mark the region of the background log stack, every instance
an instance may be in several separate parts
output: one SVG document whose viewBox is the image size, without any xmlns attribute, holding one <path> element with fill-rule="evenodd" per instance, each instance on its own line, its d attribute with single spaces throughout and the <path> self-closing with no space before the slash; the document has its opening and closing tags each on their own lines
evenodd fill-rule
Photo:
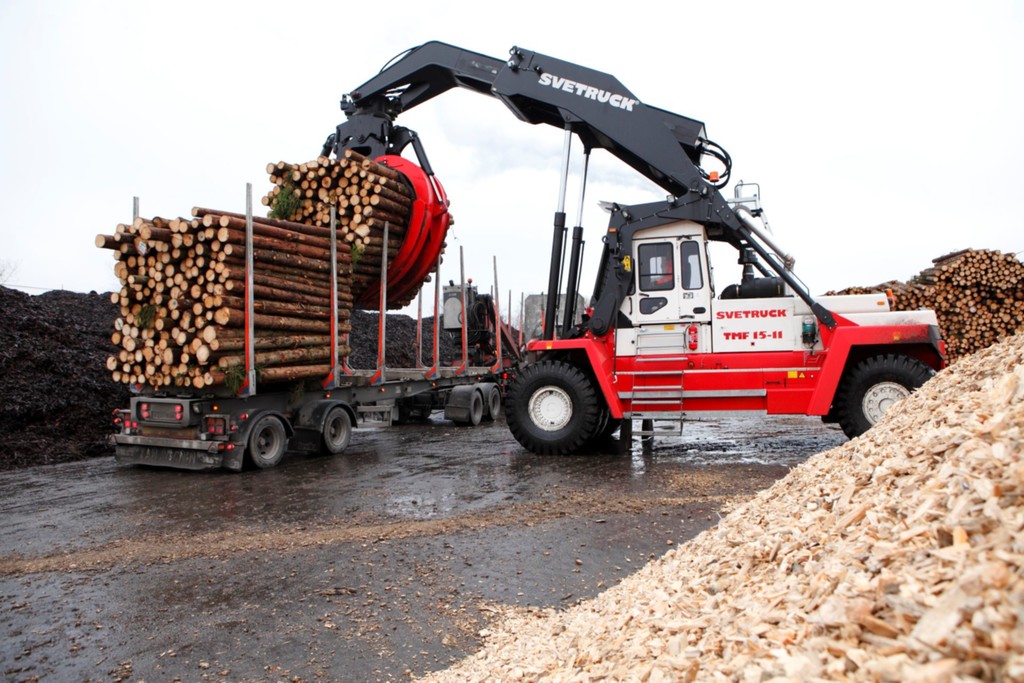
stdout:
<svg viewBox="0 0 1024 683">
<path fill-rule="evenodd" d="M 146 384 L 152 387 L 221 388 L 236 392 L 244 376 L 245 272 L 245 216 L 196 207 L 193 218 L 140 218 L 130 225 L 118 225 L 113 235 L 97 235 L 96 246 L 113 250 L 121 289 L 111 297 L 121 308 L 111 340 L 118 350 L 106 362 L 114 380 L 127 384 Z M 265 218 L 254 218 L 254 286 L 255 362 L 260 383 L 326 377 L 331 369 L 330 228 Z M 351 243 L 339 239 L 338 252 L 339 362 L 350 353 L 341 336 L 350 331 L 351 304 Z"/>
<path fill-rule="evenodd" d="M 1012 254 L 1004 254 L 998 251 L 966 249 L 933 259 L 933 266 L 926 269 L 907 282 L 892 281 L 869 287 L 853 287 L 828 294 L 857 294 L 892 290 L 895 298 L 895 310 L 913 310 L 924 308 L 935 309 L 951 361 L 970 354 L 1024 329 L 1024 265 Z"/>
<path fill-rule="evenodd" d="M 411 214 L 412 196 L 400 172 L 349 150 L 338 159 L 323 157 L 301 164 L 282 162 L 266 166 L 273 188 L 261 199 L 272 217 L 320 226 L 329 226 L 331 206 L 337 209 L 339 232 L 352 248 L 352 287 L 357 302 L 365 289 L 379 286 L 385 223 L 388 227 L 388 259 L 389 265 L 402 243 Z M 410 303 L 411 298 L 389 301 L 389 309 L 399 309 Z"/>
</svg>

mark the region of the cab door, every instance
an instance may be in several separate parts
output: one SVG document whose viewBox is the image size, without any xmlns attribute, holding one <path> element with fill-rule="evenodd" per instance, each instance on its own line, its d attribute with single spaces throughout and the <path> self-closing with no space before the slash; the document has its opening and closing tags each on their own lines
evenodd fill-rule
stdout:
<svg viewBox="0 0 1024 683">
<path fill-rule="evenodd" d="M 698 227 L 691 233 L 677 234 L 671 237 L 648 237 L 634 241 L 634 257 L 636 276 L 628 314 L 634 325 L 651 332 L 660 327 L 666 332 L 680 332 L 667 327 L 697 325 L 699 348 L 709 350 L 710 301 L 711 297 L 703 236 Z"/>
</svg>

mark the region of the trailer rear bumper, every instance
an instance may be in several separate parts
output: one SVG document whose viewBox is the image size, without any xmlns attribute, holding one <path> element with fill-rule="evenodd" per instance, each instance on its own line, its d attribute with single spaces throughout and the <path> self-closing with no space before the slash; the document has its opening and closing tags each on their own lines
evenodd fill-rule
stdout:
<svg viewBox="0 0 1024 683">
<path fill-rule="evenodd" d="M 120 464 L 145 465 L 195 470 L 221 469 L 240 470 L 242 465 L 243 449 L 222 450 L 224 443 L 199 440 L 191 440 L 116 434 L 112 438 L 115 448 L 115 460 Z"/>
</svg>

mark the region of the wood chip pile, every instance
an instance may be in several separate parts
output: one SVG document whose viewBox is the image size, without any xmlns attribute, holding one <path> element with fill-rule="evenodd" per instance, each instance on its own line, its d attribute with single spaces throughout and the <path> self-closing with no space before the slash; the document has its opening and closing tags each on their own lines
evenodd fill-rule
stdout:
<svg viewBox="0 0 1024 683">
<path fill-rule="evenodd" d="M 197 208 L 193 218 L 140 218 L 130 225 L 118 225 L 113 235 L 97 235 L 96 246 L 113 250 L 120 289 L 110 299 L 121 308 L 111 340 L 117 350 L 106 362 L 115 383 L 202 389 L 221 386 L 234 393 L 244 377 L 245 216 Z M 264 218 L 254 218 L 254 317 L 258 379 L 266 383 L 327 376 L 331 366 L 330 230 L 326 228 Z M 348 333 L 353 301 L 350 286 L 350 245 L 345 241 L 338 246 L 338 336 Z M 339 345 L 339 360 L 349 355 L 349 347 L 342 341 Z"/>
<path fill-rule="evenodd" d="M 509 616 L 488 633 L 482 650 L 449 670 L 427 677 L 433 681 L 531 680 L 576 681 L 798 681 L 833 680 L 932 682 L 963 680 L 1024 681 L 1024 336 L 1020 333 L 946 369 L 893 409 L 869 433 L 827 453 L 816 455 L 771 487 L 731 511 L 721 522 L 599 596 L 562 612 L 536 610 Z"/>
<path fill-rule="evenodd" d="M 852 287 L 832 294 L 852 294 L 893 291 L 896 310 L 915 310 L 922 308 L 935 310 L 946 342 L 950 358 L 954 360 L 986 347 L 1007 336 L 1024 329 L 1024 265 L 1013 255 L 991 250 L 972 250 L 968 249 L 933 259 L 933 265 L 907 282 L 892 281 L 869 287 Z"/>
</svg>

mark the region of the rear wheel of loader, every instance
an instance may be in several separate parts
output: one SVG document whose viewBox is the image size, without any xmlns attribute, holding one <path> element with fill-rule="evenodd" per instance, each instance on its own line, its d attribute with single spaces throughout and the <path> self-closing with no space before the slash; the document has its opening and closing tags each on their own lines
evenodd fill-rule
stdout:
<svg viewBox="0 0 1024 683">
<path fill-rule="evenodd" d="M 343 452 L 349 443 L 352 431 L 352 425 L 351 418 L 344 408 L 337 406 L 332 408 L 326 417 L 322 432 L 321 451 L 326 454 L 335 455 Z"/>
<path fill-rule="evenodd" d="M 849 438 L 854 438 L 862 434 L 875 424 L 892 405 L 908 396 L 935 374 L 934 370 L 916 358 L 891 354 L 871 357 L 861 362 L 845 375 L 840 384 L 833 403 L 833 410 L 836 420 Z"/>
<path fill-rule="evenodd" d="M 281 460 L 284 455 L 288 439 L 284 426 L 279 419 L 271 415 L 266 415 L 258 419 L 250 432 L 248 440 L 247 454 L 252 464 L 259 468 L 268 468 L 276 466 Z"/>
<path fill-rule="evenodd" d="M 593 386 L 585 374 L 577 367 L 561 361 L 542 361 L 523 368 L 509 387 L 506 403 L 506 417 L 510 430 L 519 443 L 532 452 L 540 454 L 565 454 L 575 452 L 597 433 L 602 409 Z"/>
</svg>

